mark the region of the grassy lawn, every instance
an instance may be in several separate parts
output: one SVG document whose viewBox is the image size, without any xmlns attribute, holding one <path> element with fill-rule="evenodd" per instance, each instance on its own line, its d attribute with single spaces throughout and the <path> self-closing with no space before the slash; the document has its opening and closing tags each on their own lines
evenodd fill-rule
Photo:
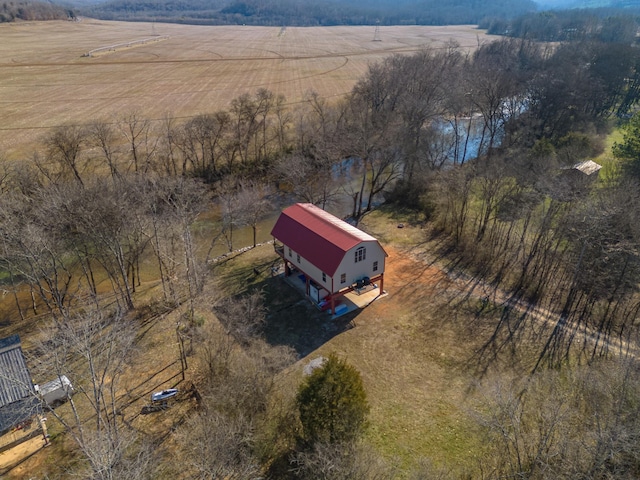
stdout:
<svg viewBox="0 0 640 480">
<path fill-rule="evenodd" d="M 616 177 L 618 175 L 619 161 L 615 159 L 612 152 L 612 148 L 614 144 L 623 142 L 623 133 L 621 128 L 617 127 L 606 138 L 604 146 L 604 151 L 598 157 L 594 158 L 595 162 L 603 166 L 599 173 L 600 179 L 607 179 Z"/>
</svg>

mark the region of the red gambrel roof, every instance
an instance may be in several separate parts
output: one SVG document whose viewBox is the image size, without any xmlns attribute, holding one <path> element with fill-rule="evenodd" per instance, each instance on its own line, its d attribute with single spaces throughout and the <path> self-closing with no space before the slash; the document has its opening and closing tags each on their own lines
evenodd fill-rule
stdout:
<svg viewBox="0 0 640 480">
<path fill-rule="evenodd" d="M 286 208 L 281 214 L 272 230 L 271 235 L 275 238 L 310 262 L 326 274 L 333 276 L 347 251 L 362 242 L 374 242 L 380 244 L 375 238 L 312 204 L 308 203 L 299 203 Z"/>
</svg>

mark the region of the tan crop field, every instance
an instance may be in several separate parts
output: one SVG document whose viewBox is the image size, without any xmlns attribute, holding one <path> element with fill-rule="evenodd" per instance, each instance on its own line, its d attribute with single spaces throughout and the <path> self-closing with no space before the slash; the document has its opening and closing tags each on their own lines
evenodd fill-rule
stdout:
<svg viewBox="0 0 640 480">
<path fill-rule="evenodd" d="M 261 87 L 283 95 L 291 106 L 301 102 L 310 90 L 327 99 L 338 98 L 348 92 L 371 63 L 393 54 L 409 54 L 426 47 L 443 49 L 451 40 L 468 50 L 493 38 L 472 26 L 429 27 L 425 26 L 379 27 L 378 41 L 374 41 L 375 26 L 294 28 L 235 26 L 192 26 L 171 24 L 112 22 L 83 19 L 78 22 L 37 22 L 0 24 L 0 157 L 18 159 L 32 151 L 34 143 L 51 127 L 67 124 L 81 124 L 96 120 L 108 121 L 136 111 L 146 119 L 161 119 L 167 115 L 182 118 L 227 108 L 231 100 L 244 93 L 253 93 Z"/>
</svg>

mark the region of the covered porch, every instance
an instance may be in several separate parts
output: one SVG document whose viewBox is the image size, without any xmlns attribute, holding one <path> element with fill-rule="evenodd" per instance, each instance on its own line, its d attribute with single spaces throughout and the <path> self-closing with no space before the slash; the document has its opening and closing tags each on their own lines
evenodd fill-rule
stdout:
<svg viewBox="0 0 640 480">
<path fill-rule="evenodd" d="M 319 302 L 313 298 L 314 289 L 318 288 L 314 281 L 293 265 L 283 258 L 284 264 L 284 269 L 279 269 L 275 274 L 282 277 L 284 281 L 302 294 L 319 310 L 326 312 L 332 319 L 337 318 L 347 313 L 363 308 L 367 306 L 377 299 L 387 295 L 387 294 L 382 288 L 382 275 L 373 279 L 368 285 L 363 285 L 358 288 L 355 284 L 335 293 L 331 294 L 325 290 L 327 297 L 323 300 Z"/>
</svg>

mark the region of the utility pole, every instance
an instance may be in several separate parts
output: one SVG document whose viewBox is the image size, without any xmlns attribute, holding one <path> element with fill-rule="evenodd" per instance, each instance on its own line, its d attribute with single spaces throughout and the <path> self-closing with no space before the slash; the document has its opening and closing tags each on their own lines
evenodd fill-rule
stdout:
<svg viewBox="0 0 640 480">
<path fill-rule="evenodd" d="M 379 26 L 380 22 L 378 19 L 376 22 L 375 28 L 373 41 L 375 42 L 378 41 L 382 41 L 380 35 L 379 29 L 380 25 Z"/>
</svg>

